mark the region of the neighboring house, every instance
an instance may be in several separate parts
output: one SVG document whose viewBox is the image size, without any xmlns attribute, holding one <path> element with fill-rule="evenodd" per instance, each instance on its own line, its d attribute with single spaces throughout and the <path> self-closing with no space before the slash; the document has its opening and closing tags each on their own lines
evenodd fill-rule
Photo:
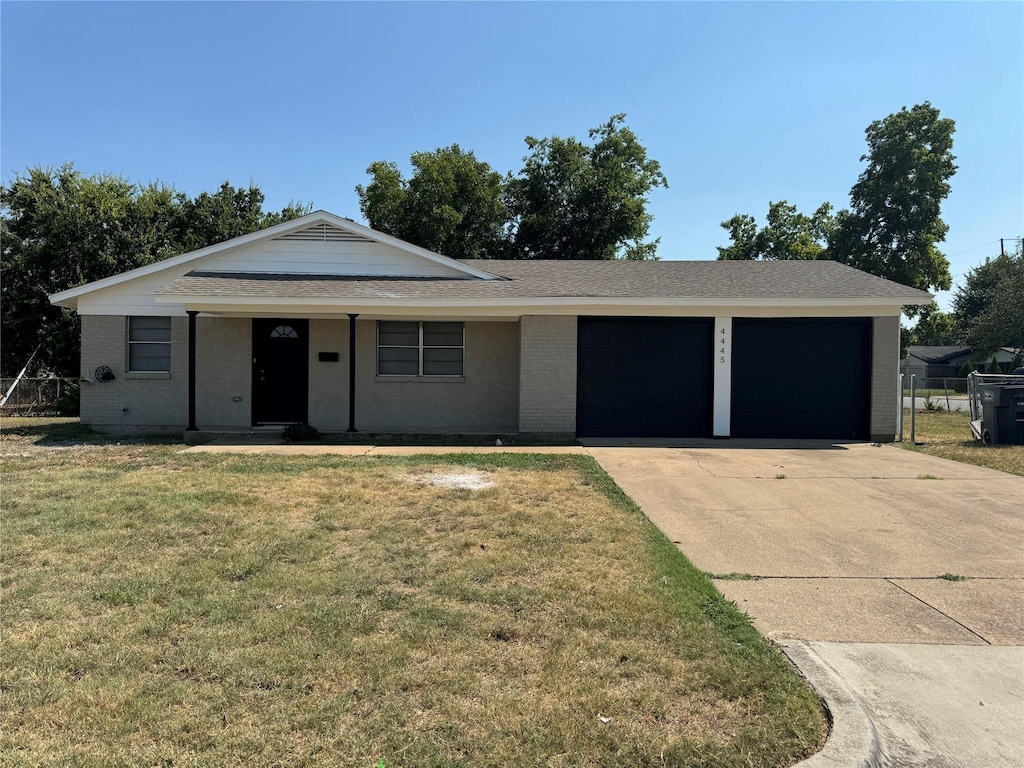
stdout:
<svg viewBox="0 0 1024 768">
<path fill-rule="evenodd" d="M 82 321 L 82 420 L 97 429 L 117 432 L 218 431 L 308 421 L 323 431 L 450 433 L 512 433 L 599 437 L 776 437 L 892 440 L 896 427 L 900 307 L 930 302 L 930 295 L 830 261 L 456 261 L 320 210 L 293 221 L 53 295 L 52 303 L 78 311 Z"/>
<path fill-rule="evenodd" d="M 909 387 L 909 375 L 914 374 L 919 379 L 956 378 L 964 365 L 972 358 L 973 352 L 972 347 L 952 345 L 948 346 L 909 346 L 907 357 L 901 366 L 901 370 L 908 380 L 905 384 Z"/>
<path fill-rule="evenodd" d="M 990 354 L 976 352 L 969 346 L 909 346 L 907 358 L 901 363 L 901 371 L 907 378 L 911 374 L 916 374 L 918 381 L 925 379 L 948 379 L 961 377 L 963 366 L 970 362 L 974 369 L 980 372 L 994 373 L 1008 373 L 1015 367 L 1014 363 L 1020 359 L 1021 350 L 1011 347 L 1002 347 Z M 991 371 L 993 356 L 1000 367 L 1000 371 Z M 905 386 L 909 386 L 909 381 L 904 381 Z"/>
<path fill-rule="evenodd" d="M 1024 349 L 1007 346 L 1002 346 L 991 355 L 984 358 L 979 358 L 979 361 L 986 364 L 985 369 L 979 368 L 979 370 L 984 370 L 987 372 L 995 372 L 988 369 L 993 357 L 999 365 L 1002 373 L 1009 373 L 1020 365 L 1022 356 L 1024 356 Z"/>
</svg>

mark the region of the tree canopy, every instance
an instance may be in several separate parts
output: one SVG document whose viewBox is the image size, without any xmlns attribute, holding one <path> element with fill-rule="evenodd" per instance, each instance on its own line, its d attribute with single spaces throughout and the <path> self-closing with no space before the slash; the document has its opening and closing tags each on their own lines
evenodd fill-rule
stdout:
<svg viewBox="0 0 1024 768">
<path fill-rule="evenodd" d="M 1014 252 L 991 259 L 969 272 L 963 285 L 956 291 L 953 301 L 953 325 L 956 336 L 961 342 L 986 353 L 992 352 L 1001 346 L 1009 346 L 1024 350 L 1024 258 L 1021 241 Z"/>
<path fill-rule="evenodd" d="M 868 152 L 860 158 L 868 164 L 850 191 L 850 207 L 833 214 L 827 202 L 810 216 L 803 215 L 785 201 L 770 204 L 767 225 L 759 230 L 752 216 L 740 214 L 722 223 L 733 244 L 719 248 L 719 259 L 831 259 L 919 289 L 948 290 L 951 284 L 948 261 L 936 246 L 944 240 L 948 228 L 941 218 L 941 204 L 950 192 L 949 180 L 956 171 L 952 150 L 955 121 L 940 117 L 939 111 L 926 102 L 871 123 L 866 130 Z"/>
<path fill-rule="evenodd" d="M 657 161 L 650 159 L 636 135 L 624 124 L 625 115 L 614 115 L 604 124 L 589 131 L 590 144 L 574 138 L 525 138 L 529 152 L 519 173 L 503 176 L 457 145 L 411 155 L 412 177 L 405 180 L 394 162 L 377 161 L 369 166 L 370 184 L 356 186 L 362 212 L 372 227 L 454 258 L 542 258 L 567 259 L 656 258 L 657 241 L 644 242 L 652 218 L 646 208 L 649 190 L 668 185 Z"/>
<path fill-rule="evenodd" d="M 455 144 L 430 152 L 414 152 L 411 157 L 413 176 L 405 180 L 395 163 L 381 161 L 373 162 L 367 170 L 373 179 L 367 186 L 356 186 L 362 212 L 373 228 L 453 258 L 499 258 L 506 249 L 505 228 L 510 216 L 503 197 L 503 178 L 486 163 L 478 160 L 472 151 L 465 151 Z"/>
<path fill-rule="evenodd" d="M 0 232 L 3 279 L 0 285 L 0 318 L 4 333 L 0 365 L 4 374 L 13 375 L 26 363 L 36 346 L 42 344 L 33 368 L 65 375 L 76 375 L 79 364 L 79 323 L 77 315 L 49 304 L 48 295 L 234 237 L 304 214 L 309 208 L 293 203 L 278 212 L 263 212 L 263 194 L 255 184 L 238 189 L 225 182 L 216 193 L 204 192 L 194 198 L 161 184 L 138 185 L 118 176 L 103 174 L 85 176 L 69 164 L 56 168 L 30 168 L 0 189 Z"/>
<path fill-rule="evenodd" d="M 718 248 L 720 260 L 768 260 L 815 259 L 827 258 L 827 242 L 832 230 L 834 222 L 830 203 L 824 203 L 810 216 L 799 213 L 796 207 L 783 201 L 769 203 L 766 226 L 758 230 L 754 216 L 741 213 L 721 224 L 728 231 L 733 242 L 731 246 Z"/>
</svg>

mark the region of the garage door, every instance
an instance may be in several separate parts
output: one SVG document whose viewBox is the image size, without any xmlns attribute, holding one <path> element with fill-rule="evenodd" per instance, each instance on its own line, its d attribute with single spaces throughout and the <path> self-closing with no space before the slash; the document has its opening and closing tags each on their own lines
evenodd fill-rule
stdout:
<svg viewBox="0 0 1024 768">
<path fill-rule="evenodd" d="M 580 436 L 597 437 L 703 437 L 711 434 L 712 394 L 712 319 L 608 318 L 583 316 L 579 319 L 577 417 L 577 431 Z"/>
<path fill-rule="evenodd" d="M 733 323 L 733 347 L 731 433 L 733 437 L 780 438 L 867 439 L 869 431 L 871 348 L 870 318 L 842 319 L 801 318 L 797 319 L 736 319 Z"/>
</svg>

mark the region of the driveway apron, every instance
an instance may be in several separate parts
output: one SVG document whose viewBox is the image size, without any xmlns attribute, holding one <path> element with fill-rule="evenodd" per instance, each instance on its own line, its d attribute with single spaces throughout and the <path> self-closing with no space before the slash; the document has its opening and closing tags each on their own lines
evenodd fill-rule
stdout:
<svg viewBox="0 0 1024 768">
<path fill-rule="evenodd" d="M 786 647 L 801 646 L 790 658 L 815 658 L 814 667 L 839 676 L 865 713 L 879 740 L 878 766 L 1023 766 L 1024 754 L 1024 478 L 886 446 L 866 444 L 732 442 L 705 446 L 589 446 L 590 453 L 647 515 L 726 595 L 748 613 L 762 633 Z"/>
</svg>

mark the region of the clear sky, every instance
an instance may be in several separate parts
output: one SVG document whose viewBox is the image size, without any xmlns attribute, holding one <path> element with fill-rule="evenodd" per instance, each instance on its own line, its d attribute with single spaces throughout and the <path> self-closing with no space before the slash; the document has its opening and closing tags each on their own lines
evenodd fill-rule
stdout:
<svg viewBox="0 0 1024 768">
<path fill-rule="evenodd" d="M 586 130 L 621 112 L 668 177 L 670 188 L 651 192 L 650 208 L 663 259 L 713 259 L 727 239 L 719 223 L 740 211 L 764 217 L 770 200 L 787 199 L 809 213 L 826 199 L 841 207 L 863 166 L 864 130 L 871 121 L 927 100 L 957 122 L 954 148 L 959 168 L 942 214 L 951 228 L 944 247 L 957 278 L 999 250 L 998 238 L 1024 235 L 1024 3 L 326 3 L 33 3 L 4 1 L 0 5 L 0 173 L 5 184 L 26 167 L 72 161 L 83 173 L 112 172 L 142 183 L 159 179 L 191 194 L 254 180 L 265 193 L 268 210 L 296 200 L 360 220 L 355 184 L 367 182 L 365 170 L 373 160 L 395 160 L 407 171 L 410 152 L 458 143 L 503 172 L 520 168 L 525 136 L 586 135 Z"/>
</svg>

